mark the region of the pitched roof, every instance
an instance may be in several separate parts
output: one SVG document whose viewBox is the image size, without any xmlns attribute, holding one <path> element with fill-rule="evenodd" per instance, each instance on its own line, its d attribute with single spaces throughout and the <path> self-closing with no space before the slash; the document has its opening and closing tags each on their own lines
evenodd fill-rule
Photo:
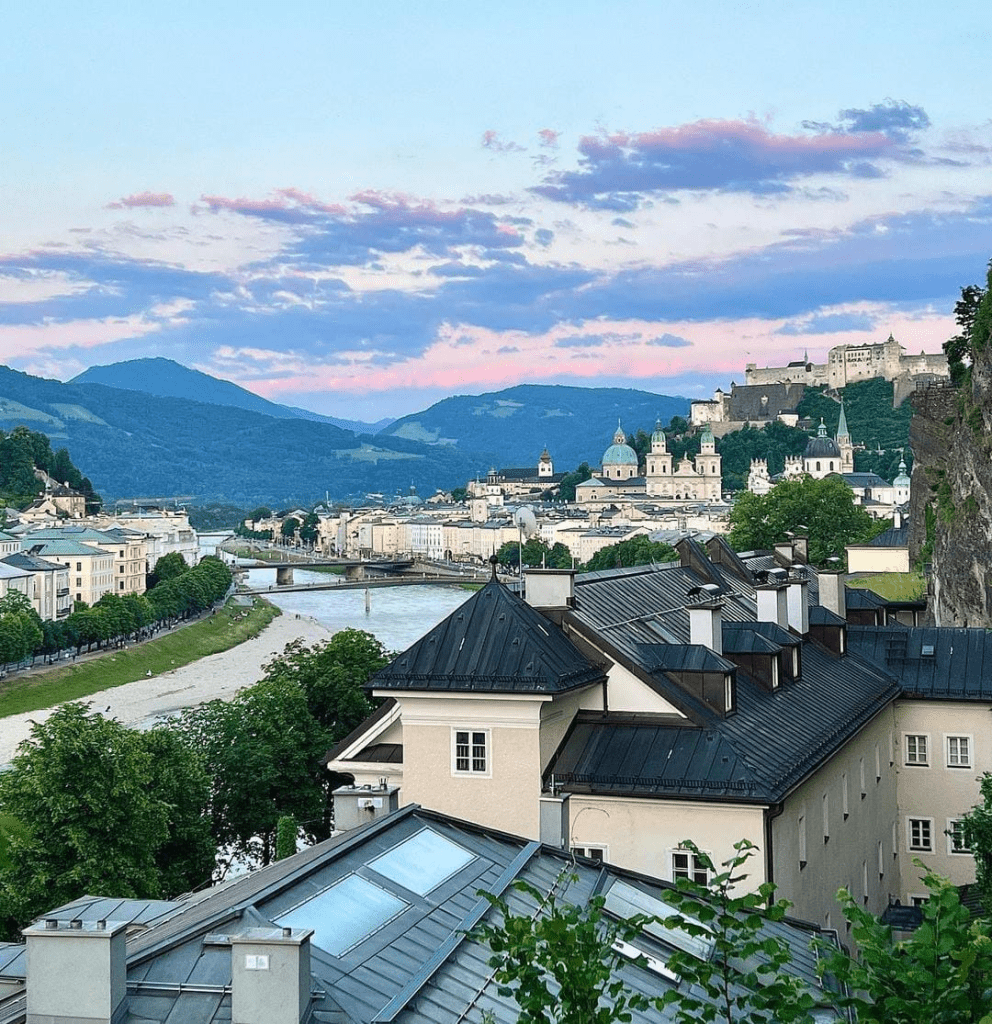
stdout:
<svg viewBox="0 0 992 1024">
<path fill-rule="evenodd" d="M 235 880 L 177 902 L 84 898 L 57 912 L 60 919 L 126 921 L 142 927 L 127 936 L 126 1021 L 219 1023 L 231 1021 L 232 937 L 285 926 L 315 930 L 310 942 L 310 1017 L 314 1024 L 366 1024 L 389 1020 L 399 1024 L 456 1024 L 492 1011 L 498 1024 L 513 1024 L 520 1011 L 494 980 L 488 947 L 470 934 L 476 924 L 494 919 L 496 912 L 478 890 L 504 896 L 514 914 L 537 914 L 551 892 L 565 904 L 584 905 L 594 896 L 605 896 L 607 910 L 620 916 L 633 900 L 664 911 L 668 883 L 412 806 Z M 679 936 L 645 931 L 635 939 L 637 949 L 655 959 L 653 969 L 622 960 L 616 975 L 627 987 L 659 997 L 678 983 L 663 967 Z M 784 939 L 794 954 L 788 971 L 816 990 L 816 956 L 808 947 L 818 928 L 788 920 L 761 925 L 763 934 Z M 340 884 L 375 893 L 378 904 L 389 904 L 391 911 L 377 916 L 374 905 L 345 915 L 335 911 L 333 893 Z M 24 978 L 24 947 L 0 947 L 0 972 L 14 983 Z M 11 996 L 0 1005 L 1 1024 L 21 1024 L 25 1018 L 24 997 Z M 634 1013 L 633 1024 L 661 1024 L 674 1020 L 675 1008 Z M 537 890 L 537 898 L 512 886 L 517 879 Z"/>
<path fill-rule="evenodd" d="M 504 585 L 493 579 L 460 607 L 373 677 L 368 686 L 375 690 L 417 690 L 535 694 L 562 692 L 606 680 L 601 666 L 591 663 L 557 627 Z"/>
<path fill-rule="evenodd" d="M 903 696 L 923 698 L 987 702 L 992 700 L 992 633 L 982 628 L 915 627 L 893 626 L 852 626 L 848 628 L 849 649 L 881 665 L 901 682 Z"/>
</svg>

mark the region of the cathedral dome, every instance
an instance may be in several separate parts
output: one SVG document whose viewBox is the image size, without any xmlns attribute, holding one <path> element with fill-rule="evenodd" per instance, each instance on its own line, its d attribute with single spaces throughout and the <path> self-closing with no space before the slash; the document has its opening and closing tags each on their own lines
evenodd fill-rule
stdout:
<svg viewBox="0 0 992 1024">
<path fill-rule="evenodd" d="M 602 460 L 603 467 L 612 466 L 638 466 L 638 454 L 626 442 L 626 437 L 619 425 L 613 439 L 613 443 L 604 453 Z"/>
<path fill-rule="evenodd" d="M 836 441 L 827 436 L 827 431 L 822 419 L 817 431 L 817 436 L 808 442 L 804 455 L 804 459 L 823 459 L 840 458 L 840 449 Z"/>
</svg>

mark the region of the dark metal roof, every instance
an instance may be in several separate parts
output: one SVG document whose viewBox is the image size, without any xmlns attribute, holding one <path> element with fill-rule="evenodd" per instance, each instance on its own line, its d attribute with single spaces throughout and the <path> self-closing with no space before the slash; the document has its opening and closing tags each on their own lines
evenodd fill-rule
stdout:
<svg viewBox="0 0 992 1024">
<path fill-rule="evenodd" d="M 514 913 L 537 914 L 551 892 L 567 904 L 582 905 L 617 886 L 638 890 L 645 899 L 663 901 L 670 884 L 412 806 L 183 902 L 171 905 L 168 915 L 151 913 L 146 930 L 127 936 L 127 1004 L 121 1024 L 222 1024 L 231 1020 L 231 936 L 253 929 L 271 930 L 285 912 L 350 876 L 365 878 L 403 900 L 404 910 L 336 956 L 320 945 L 321 934 L 332 933 L 333 921 L 316 908 L 310 960 L 312 1024 L 457 1024 L 491 1011 L 499 1024 L 513 1024 L 520 1010 L 494 981 L 489 948 L 469 935 L 474 925 L 497 914 L 477 890 L 504 895 Z M 376 859 L 425 831 L 459 848 L 472 858 L 422 896 L 376 868 Z M 816 956 L 809 948 L 816 926 L 784 921 L 762 925 L 765 933 L 783 938 L 794 952 L 789 972 L 816 989 Z M 659 997 L 676 984 L 665 974 L 623 961 L 616 974 L 626 987 Z M 24 998 L 15 994 L 0 1005 L 0 1023 L 24 1024 Z M 659 938 L 644 934 L 636 942 L 663 964 L 672 948 Z M 674 1019 L 675 1009 L 633 1013 L 634 1024 L 664 1024 Z M 11 947 L 0 947 L 0 963 L 16 958 Z M 528 883 L 538 896 L 513 888 L 516 879 Z M 8 975 L 15 983 L 23 974 Z"/>
<path fill-rule="evenodd" d="M 809 609 L 809 625 L 830 626 L 842 626 L 846 624 L 846 620 L 821 605 L 812 605 Z"/>
<path fill-rule="evenodd" d="M 456 692 L 496 692 L 530 694 L 562 692 L 606 680 L 602 667 L 590 663 L 555 625 L 498 581 L 492 580 L 459 608 L 372 678 L 368 687 L 377 690 L 446 690 Z"/>
<path fill-rule="evenodd" d="M 876 547 L 889 548 L 904 547 L 908 546 L 909 531 L 907 526 L 900 527 L 891 527 L 868 542 L 867 546 Z"/>
<path fill-rule="evenodd" d="M 887 600 L 868 588 L 862 587 L 845 587 L 845 601 L 847 609 L 884 609 L 888 604 Z"/>
<path fill-rule="evenodd" d="M 893 625 L 884 627 L 852 626 L 848 628 L 849 649 L 883 666 L 901 682 L 903 696 L 936 699 L 986 702 L 992 700 L 992 633 L 982 628 L 910 627 Z"/>
</svg>

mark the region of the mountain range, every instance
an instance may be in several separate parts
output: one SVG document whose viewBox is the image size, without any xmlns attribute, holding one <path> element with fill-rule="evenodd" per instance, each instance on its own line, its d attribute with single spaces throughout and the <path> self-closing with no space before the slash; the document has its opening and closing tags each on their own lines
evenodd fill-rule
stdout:
<svg viewBox="0 0 992 1024">
<path fill-rule="evenodd" d="M 610 442 L 619 417 L 627 430 L 650 429 L 656 419 L 688 414 L 688 400 L 633 390 L 526 385 L 483 396 L 449 398 L 414 416 L 404 417 L 376 433 L 344 429 L 328 419 L 268 402 L 237 386 L 169 361 L 157 358 L 93 368 L 67 384 L 0 367 L 0 429 L 9 430 L 21 423 L 50 437 L 53 448 L 66 447 L 72 459 L 105 498 L 191 495 L 199 502 L 222 501 L 245 506 L 263 503 L 279 507 L 325 498 L 352 499 L 373 491 L 389 496 L 413 486 L 423 495 L 458 486 L 489 466 L 534 465 L 546 445 L 560 470 L 570 470 L 583 460 L 595 465 Z"/>
</svg>

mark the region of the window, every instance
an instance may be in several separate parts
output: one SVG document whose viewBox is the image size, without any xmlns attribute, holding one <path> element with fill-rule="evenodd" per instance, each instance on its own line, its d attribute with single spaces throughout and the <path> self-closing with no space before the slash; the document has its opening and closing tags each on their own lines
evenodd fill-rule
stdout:
<svg viewBox="0 0 992 1024">
<path fill-rule="evenodd" d="M 860 794 L 862 800 L 866 798 L 867 792 L 866 785 L 865 766 L 864 759 L 862 756 L 859 760 Z"/>
<path fill-rule="evenodd" d="M 908 818 L 908 833 L 909 849 L 912 851 L 933 852 L 933 820 L 928 818 Z"/>
<path fill-rule="evenodd" d="M 971 738 L 967 736 L 946 736 L 946 763 L 949 768 L 971 767 Z"/>
<path fill-rule="evenodd" d="M 830 837 L 829 799 L 829 795 L 825 793 L 822 797 L 822 813 L 823 841 L 825 845 L 828 842 Z"/>
<path fill-rule="evenodd" d="M 76 563 L 76 572 L 80 572 L 82 568 L 82 563 L 78 561 Z"/>
<path fill-rule="evenodd" d="M 680 878 L 690 879 L 700 885 L 709 885 L 709 872 L 703 858 L 689 850 L 676 850 L 671 853 L 671 873 L 673 882 Z"/>
<path fill-rule="evenodd" d="M 964 823 L 962 819 L 948 819 L 948 825 L 946 833 L 948 837 L 948 854 L 969 854 L 972 852 L 964 831 Z"/>
<path fill-rule="evenodd" d="M 867 860 L 863 860 L 862 869 L 862 896 L 863 904 L 867 906 L 869 899 L 869 879 L 868 864 Z"/>
<path fill-rule="evenodd" d="M 841 777 L 842 814 L 845 821 L 849 816 L 849 797 L 848 776 L 844 772 Z"/>
<path fill-rule="evenodd" d="M 119 590 L 123 591 L 125 586 L 124 581 L 120 581 L 119 584 Z"/>
<path fill-rule="evenodd" d="M 76 585 L 77 587 L 81 587 L 81 577 L 76 577 Z"/>
<path fill-rule="evenodd" d="M 607 859 L 607 847 L 603 846 L 572 846 L 571 851 L 574 855 L 585 857 L 601 862 Z"/>
<path fill-rule="evenodd" d="M 489 735 L 487 731 L 453 730 L 454 744 L 453 769 L 456 774 L 475 774 L 486 775 L 490 774 L 489 763 Z"/>
<path fill-rule="evenodd" d="M 805 868 L 807 861 L 807 843 L 806 828 L 805 811 L 798 816 L 797 826 L 798 840 L 799 863 L 800 869 Z"/>
<path fill-rule="evenodd" d="M 882 840 L 878 840 L 877 845 L 877 858 L 878 874 L 880 880 L 884 878 L 884 862 L 883 845 Z"/>
<path fill-rule="evenodd" d="M 882 773 L 881 772 L 881 766 L 880 747 L 876 742 L 875 749 L 875 768 L 876 784 L 880 781 Z"/>
<path fill-rule="evenodd" d="M 929 745 L 928 741 L 929 737 L 924 734 L 905 734 L 905 765 L 929 766 L 928 749 Z"/>
</svg>

